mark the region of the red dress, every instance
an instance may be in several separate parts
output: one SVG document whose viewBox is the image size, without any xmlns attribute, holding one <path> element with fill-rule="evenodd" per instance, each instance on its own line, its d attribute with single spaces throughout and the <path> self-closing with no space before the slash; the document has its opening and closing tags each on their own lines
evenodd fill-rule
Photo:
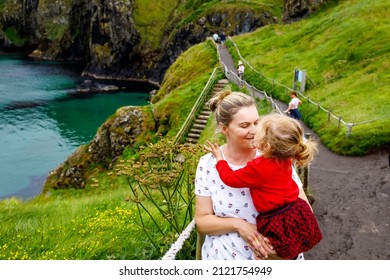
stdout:
<svg viewBox="0 0 390 280">
<path fill-rule="evenodd" d="M 283 258 L 288 259 L 294 259 L 299 253 L 308 251 L 322 239 L 322 235 L 315 217 L 306 201 L 298 198 L 299 191 L 298 187 L 292 177 L 292 164 L 291 160 L 278 160 L 261 157 L 258 157 L 250 162 L 244 167 L 238 170 L 234 171 L 230 168 L 225 160 L 218 161 L 217 166 L 220 177 L 225 184 L 234 188 L 240 188 L 245 187 L 250 188 L 252 199 L 255 206 L 259 213 L 257 219 L 257 228 L 265 237 L 269 238 L 277 254 Z"/>
</svg>

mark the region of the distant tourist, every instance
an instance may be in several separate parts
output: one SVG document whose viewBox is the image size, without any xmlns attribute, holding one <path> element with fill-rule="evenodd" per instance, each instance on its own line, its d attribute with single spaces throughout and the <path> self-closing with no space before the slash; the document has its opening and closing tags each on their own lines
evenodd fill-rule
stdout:
<svg viewBox="0 0 390 280">
<path fill-rule="evenodd" d="M 239 60 L 237 68 L 237 73 L 240 80 L 243 80 L 244 78 L 244 74 L 245 68 L 241 60 L 240 62 Z"/>
<path fill-rule="evenodd" d="M 226 37 L 224 33 L 225 32 L 221 32 L 221 34 L 219 36 L 221 44 L 224 45 L 226 40 Z"/>
<path fill-rule="evenodd" d="M 299 120 L 301 119 L 301 115 L 299 110 L 298 109 L 299 105 L 302 103 L 300 99 L 298 99 L 297 94 L 295 91 L 291 91 L 290 94 L 291 101 L 290 102 L 288 108 L 284 112 L 288 114 L 293 118 Z"/>
<path fill-rule="evenodd" d="M 213 35 L 213 39 L 215 43 L 219 43 L 219 37 L 218 33 L 214 33 Z"/>
</svg>

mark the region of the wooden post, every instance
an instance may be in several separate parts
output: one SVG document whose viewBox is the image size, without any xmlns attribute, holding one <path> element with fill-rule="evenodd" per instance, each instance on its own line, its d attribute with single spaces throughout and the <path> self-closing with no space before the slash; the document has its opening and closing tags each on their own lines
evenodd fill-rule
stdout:
<svg viewBox="0 0 390 280">
<path fill-rule="evenodd" d="M 297 68 L 294 68 L 294 72 L 293 85 L 293 89 L 295 92 L 296 88 L 297 74 Z"/>
<path fill-rule="evenodd" d="M 303 93 L 305 92 L 306 78 L 306 71 L 304 70 L 302 71 L 301 72 L 301 76 L 302 74 L 301 79 L 300 92 Z"/>
<path fill-rule="evenodd" d="M 303 188 L 306 194 L 308 194 L 308 189 L 309 173 L 309 165 L 307 166 L 303 169 Z M 311 134 L 310 133 L 306 133 L 306 138 L 309 140 L 311 138 Z"/>
<path fill-rule="evenodd" d="M 204 235 L 199 233 L 200 232 L 197 232 L 197 236 L 196 251 L 196 260 L 200 260 L 202 259 L 202 255 L 201 254 L 202 248 L 205 238 L 205 236 Z"/>
</svg>

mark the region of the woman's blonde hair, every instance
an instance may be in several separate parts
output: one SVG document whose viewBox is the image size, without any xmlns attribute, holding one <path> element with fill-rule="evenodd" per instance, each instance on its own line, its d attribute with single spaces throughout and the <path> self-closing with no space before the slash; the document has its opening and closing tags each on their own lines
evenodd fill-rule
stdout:
<svg viewBox="0 0 390 280">
<path fill-rule="evenodd" d="M 298 166 L 307 166 L 313 159 L 318 150 L 317 149 L 317 143 L 310 139 L 304 139 L 304 129 L 297 120 L 287 116 L 275 113 L 264 116 L 260 119 L 255 137 L 253 141 L 255 147 L 259 148 L 262 152 L 264 157 L 279 159 L 295 159 Z"/>
<path fill-rule="evenodd" d="M 256 106 L 256 102 L 252 97 L 241 92 L 233 92 L 229 89 L 216 93 L 207 103 L 208 107 L 215 113 L 215 117 L 218 124 L 222 124 L 228 126 L 232 120 L 233 116 L 242 108 L 245 107 Z"/>
</svg>

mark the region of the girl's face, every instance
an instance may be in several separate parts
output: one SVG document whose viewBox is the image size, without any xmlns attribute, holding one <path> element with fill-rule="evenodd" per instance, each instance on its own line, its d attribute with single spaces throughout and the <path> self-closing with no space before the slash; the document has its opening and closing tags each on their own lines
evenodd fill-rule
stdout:
<svg viewBox="0 0 390 280">
<path fill-rule="evenodd" d="M 251 145 L 255 135 L 257 125 L 259 122 L 259 115 L 256 106 L 242 107 L 234 116 L 233 114 L 232 120 L 228 126 L 223 126 L 222 131 L 226 136 L 229 143 L 238 147 L 243 148 L 248 148 L 252 149 L 254 147 Z"/>
</svg>

